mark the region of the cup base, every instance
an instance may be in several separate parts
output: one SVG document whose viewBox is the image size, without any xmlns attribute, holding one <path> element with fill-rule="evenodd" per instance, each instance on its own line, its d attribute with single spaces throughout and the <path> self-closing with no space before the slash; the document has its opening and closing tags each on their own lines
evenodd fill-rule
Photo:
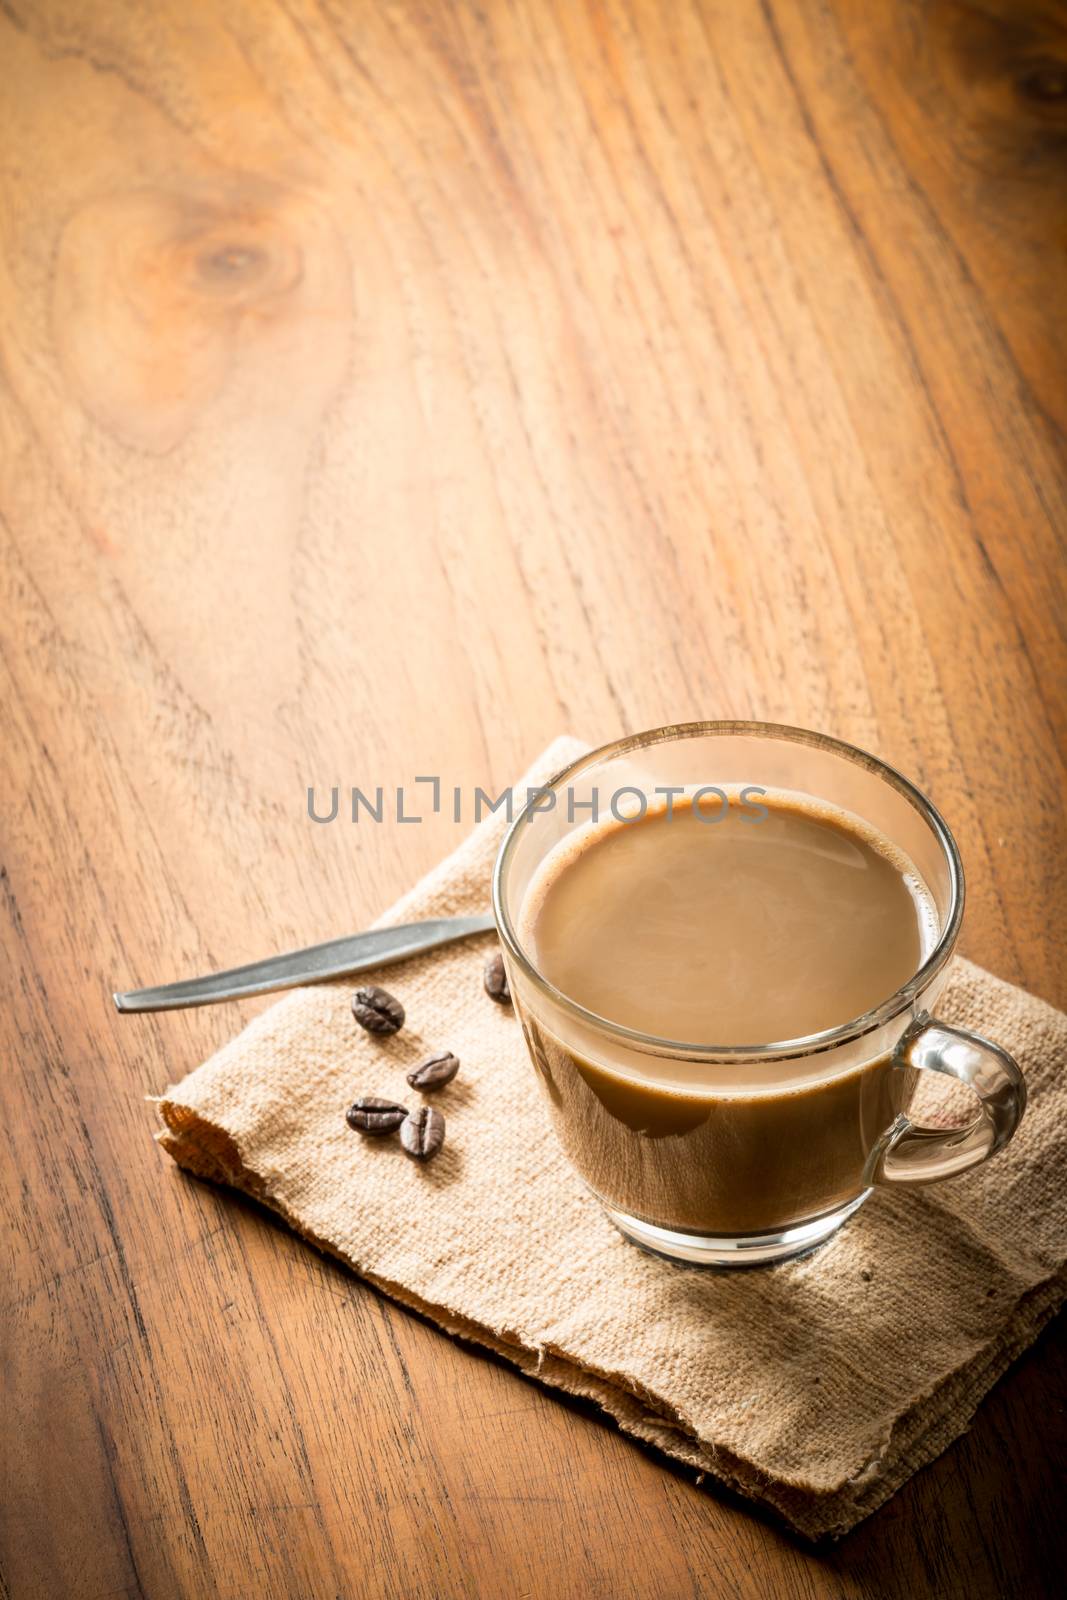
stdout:
<svg viewBox="0 0 1067 1600">
<path fill-rule="evenodd" d="M 673 1261 L 717 1268 L 734 1268 L 774 1264 L 806 1254 L 822 1244 L 859 1208 L 870 1193 L 869 1189 L 834 1211 L 781 1230 L 747 1235 L 708 1236 L 664 1229 L 607 1206 L 607 1214 L 625 1238 L 645 1250 Z"/>
</svg>

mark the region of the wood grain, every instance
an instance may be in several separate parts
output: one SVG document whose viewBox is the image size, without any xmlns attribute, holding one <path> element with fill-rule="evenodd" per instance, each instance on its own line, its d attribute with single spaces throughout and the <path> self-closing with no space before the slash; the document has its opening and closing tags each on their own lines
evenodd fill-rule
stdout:
<svg viewBox="0 0 1067 1600">
<path fill-rule="evenodd" d="M 0 258 L 4 1071 L 0 1074 L 4 1431 L 0 1486 L 0 1592 L 7 1600 L 327 1597 L 1028 1596 L 1053 1593 L 1065 1550 L 1053 1484 L 1064 1455 L 1064 1335 L 1054 1329 L 991 1398 L 972 1431 L 836 1551 L 813 1553 L 536 1388 L 397 1311 L 240 1202 L 180 1178 L 154 1149 L 145 1095 L 180 1077 L 255 1008 L 119 1021 L 108 993 L 361 927 L 460 836 L 446 813 L 415 826 L 312 826 L 304 813 L 308 784 L 505 783 L 559 730 L 593 739 L 689 716 L 754 716 L 811 725 L 877 749 L 930 790 L 957 832 L 970 873 L 965 953 L 1061 1005 L 1067 1002 L 1064 796 L 1067 22 L 1062 4 L 752 0 L 259 1 L 6 0 L 0 7 Z"/>
</svg>

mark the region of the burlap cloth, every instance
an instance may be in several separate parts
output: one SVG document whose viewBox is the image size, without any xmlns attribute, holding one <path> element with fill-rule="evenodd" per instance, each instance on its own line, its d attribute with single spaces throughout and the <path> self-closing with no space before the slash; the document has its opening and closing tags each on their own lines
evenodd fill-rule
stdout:
<svg viewBox="0 0 1067 1600">
<path fill-rule="evenodd" d="M 352 1022 L 352 981 L 298 990 L 262 1014 L 232 1042 L 160 1099 L 162 1145 L 183 1168 L 246 1191 L 394 1298 L 421 1311 L 447 1331 L 490 1347 L 543 1383 L 596 1400 L 626 1431 L 770 1507 L 807 1537 L 841 1534 L 862 1519 L 967 1428 L 982 1398 L 1064 1298 L 1067 1209 L 1063 1182 L 1067 1119 L 1067 1017 L 961 959 L 938 1013 L 998 1040 L 1015 1054 L 1027 1074 L 1030 1106 L 1012 1146 L 973 1174 L 927 1189 L 877 1192 L 831 1242 L 805 1260 L 732 1274 L 682 1268 L 646 1255 L 623 1240 L 567 1165 L 548 1126 L 517 1019 L 481 990 L 485 936 L 391 968 L 378 975 L 407 1005 L 408 1026 L 382 1042 Z M 461 1075 L 437 1097 L 449 1125 L 445 1149 L 425 1167 L 406 1159 L 397 1141 L 363 1140 L 345 1125 L 344 1110 L 360 1092 L 418 1101 L 403 1079 L 412 1064 L 440 1047 L 459 1054 Z M 504 818 L 489 818 L 382 921 L 484 910 Z M 540 782 L 581 748 L 559 740 L 523 781 Z"/>
</svg>

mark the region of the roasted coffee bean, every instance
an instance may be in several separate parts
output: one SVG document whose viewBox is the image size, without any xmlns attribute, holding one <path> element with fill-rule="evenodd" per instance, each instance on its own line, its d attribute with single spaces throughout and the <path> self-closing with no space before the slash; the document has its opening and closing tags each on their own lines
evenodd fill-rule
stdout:
<svg viewBox="0 0 1067 1600">
<path fill-rule="evenodd" d="M 352 1129 L 364 1134 L 379 1136 L 391 1133 L 401 1126 L 408 1114 L 405 1106 L 389 1100 L 372 1096 L 364 1096 L 353 1103 L 346 1113 L 346 1120 Z"/>
<path fill-rule="evenodd" d="M 486 960 L 484 971 L 484 986 L 486 991 L 493 1000 L 501 1004 L 511 1004 L 511 996 L 501 951 L 497 951 Z"/>
<path fill-rule="evenodd" d="M 454 1078 L 459 1068 L 459 1060 L 454 1054 L 447 1052 L 428 1059 L 407 1075 L 407 1081 L 413 1088 L 424 1091 L 432 1091 L 442 1087 Z"/>
<path fill-rule="evenodd" d="M 370 1033 L 384 1035 L 396 1033 L 405 1023 L 405 1011 L 403 1005 L 392 994 L 377 986 L 372 985 L 358 989 L 352 999 L 352 1011 L 358 1023 Z"/>
<path fill-rule="evenodd" d="M 445 1132 L 445 1119 L 439 1111 L 429 1106 L 422 1106 L 405 1118 L 401 1126 L 400 1137 L 404 1150 L 412 1159 L 423 1161 L 430 1159 L 442 1148 Z"/>
</svg>

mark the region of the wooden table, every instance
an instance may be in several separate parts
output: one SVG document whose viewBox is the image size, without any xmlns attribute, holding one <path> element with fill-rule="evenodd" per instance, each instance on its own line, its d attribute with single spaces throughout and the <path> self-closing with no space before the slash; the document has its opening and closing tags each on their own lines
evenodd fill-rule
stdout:
<svg viewBox="0 0 1067 1600">
<path fill-rule="evenodd" d="M 316 827 L 306 819 L 307 786 L 409 784 L 419 774 L 499 787 L 563 729 L 596 741 L 672 718 L 755 717 L 812 725 L 878 750 L 929 789 L 956 829 L 971 876 L 965 952 L 1064 1004 L 1064 501 L 1067 34 L 1062 6 L 798 0 L 494 0 L 490 3 L 10 1 L 1 18 L 0 269 L 4 829 L 3 1370 L 0 1591 L 6 1600 L 612 1597 L 1034 1596 L 1051 1591 L 1065 1551 L 1052 1471 L 1064 1461 L 1064 1334 L 1053 1329 L 990 1398 L 971 1432 L 837 1549 L 813 1554 L 738 1504 L 705 1492 L 610 1428 L 400 1312 L 242 1202 L 182 1177 L 153 1145 L 150 1095 L 201 1061 L 255 1006 L 120 1021 L 109 990 L 231 963 L 361 927 L 460 837 L 446 814 L 418 826 Z"/>
</svg>

